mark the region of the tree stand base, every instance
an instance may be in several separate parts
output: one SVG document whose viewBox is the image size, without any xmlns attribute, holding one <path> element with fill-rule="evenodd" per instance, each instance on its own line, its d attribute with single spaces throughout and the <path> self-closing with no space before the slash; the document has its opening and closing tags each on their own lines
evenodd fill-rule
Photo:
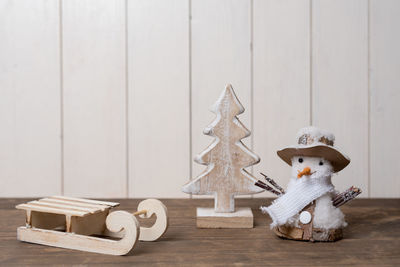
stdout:
<svg viewBox="0 0 400 267">
<path fill-rule="evenodd" d="M 342 229 L 328 229 L 330 230 L 325 229 L 313 228 L 312 231 L 312 236 L 309 238 L 305 237 L 303 229 L 301 228 L 286 226 L 281 226 L 277 227 L 274 227 L 273 230 L 278 237 L 295 240 L 309 241 L 313 242 L 317 241 L 324 242 L 333 242 L 339 240 L 343 238 L 343 233 Z"/>
<path fill-rule="evenodd" d="M 235 212 L 227 213 L 216 213 L 213 208 L 197 208 L 197 228 L 253 228 L 253 214 L 250 208 L 237 208 Z"/>
</svg>

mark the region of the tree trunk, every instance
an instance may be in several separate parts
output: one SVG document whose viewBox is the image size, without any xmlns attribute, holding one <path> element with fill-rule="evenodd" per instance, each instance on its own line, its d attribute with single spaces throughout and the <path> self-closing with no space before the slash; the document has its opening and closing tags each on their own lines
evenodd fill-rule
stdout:
<svg viewBox="0 0 400 267">
<path fill-rule="evenodd" d="M 230 193 L 226 192 L 218 192 L 216 193 L 215 204 L 215 212 L 227 213 L 228 212 L 234 212 L 235 210 L 234 199 L 234 195 Z"/>
</svg>

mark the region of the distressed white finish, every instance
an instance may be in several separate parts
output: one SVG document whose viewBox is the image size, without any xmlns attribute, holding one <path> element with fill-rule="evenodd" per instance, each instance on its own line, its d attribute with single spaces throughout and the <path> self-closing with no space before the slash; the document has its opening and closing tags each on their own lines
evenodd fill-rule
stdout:
<svg viewBox="0 0 400 267">
<path fill-rule="evenodd" d="M 398 119 L 400 96 L 400 36 L 399 25 L 400 3 L 396 0 L 231 0 L 114 0 L 12 1 L 2 0 L 0 7 L 0 197 L 39 196 L 63 193 L 70 195 L 97 197 L 185 197 L 180 186 L 203 171 L 202 166 L 192 163 L 193 156 L 207 147 L 212 140 L 202 135 L 203 127 L 215 118 L 208 110 L 227 82 L 232 84 L 247 111 L 239 118 L 252 132 L 252 138 L 243 141 L 262 159 L 254 168 L 254 174 L 261 178 L 258 172 L 263 171 L 284 186 L 288 180 L 290 168 L 276 156 L 276 149 L 292 144 L 297 130 L 310 123 L 333 132 L 337 138 L 336 145 L 349 155 L 353 162 L 332 182 L 342 189 L 353 184 L 363 189 L 362 197 L 400 197 L 400 189 L 396 161 L 400 148 Z"/>
<path fill-rule="evenodd" d="M 159 0 L 134 0 L 128 2 L 128 81 L 129 89 L 128 93 L 129 101 L 129 197 L 141 198 L 154 196 L 161 197 L 187 197 L 180 190 L 181 185 L 189 179 L 190 173 L 190 118 L 189 89 L 189 19 L 188 15 L 189 9 L 188 1 L 180 0 L 169 1 Z"/>
<path fill-rule="evenodd" d="M 127 179 L 126 162 L 126 111 L 125 40 L 125 0 L 69 0 L 62 1 L 63 55 L 63 84 L 64 142 L 64 194 L 85 197 L 126 197 L 126 183 Z"/>
<path fill-rule="evenodd" d="M 57 1 L 13 1 L 0 1 L 0 128 L 0 197 L 9 197 L 39 196 L 53 194 L 59 194 L 61 190 L 61 148 L 60 87 L 59 5 Z"/>
<path fill-rule="evenodd" d="M 400 1 L 392 0 L 385 0 L 381 1 L 371 0 L 370 7 L 370 100 L 371 107 L 370 114 L 370 153 L 371 157 L 370 164 L 370 196 L 375 197 L 400 197 L 400 179 L 398 179 L 398 168 L 400 145 L 399 137 L 400 129 L 400 57 L 400 31 L 397 29 L 400 24 Z"/>
<path fill-rule="evenodd" d="M 240 114 L 244 112 L 244 108 L 237 97 L 231 85 L 227 85 L 214 105 L 212 110 L 216 117 L 203 131 L 204 134 L 214 138 L 213 142 L 204 150 L 195 157 L 195 162 L 207 166 L 203 172 L 195 178 L 187 183 L 182 187 L 182 191 L 196 195 L 213 195 L 215 212 L 235 212 L 235 203 L 234 199 L 235 195 L 251 194 L 258 193 L 262 191 L 259 187 L 255 186 L 257 179 L 253 176 L 245 169 L 259 162 L 261 159 L 242 143 L 242 139 L 249 137 L 251 133 L 237 117 Z"/>
</svg>

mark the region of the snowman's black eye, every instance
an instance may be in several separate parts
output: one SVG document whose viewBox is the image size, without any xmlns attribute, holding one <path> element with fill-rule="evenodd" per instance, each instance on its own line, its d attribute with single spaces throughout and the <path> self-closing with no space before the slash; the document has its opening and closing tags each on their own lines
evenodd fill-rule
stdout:
<svg viewBox="0 0 400 267">
<path fill-rule="evenodd" d="M 302 157 L 301 159 L 300 157 L 298 160 L 299 163 L 302 163 L 303 161 Z"/>
<path fill-rule="evenodd" d="M 321 162 L 320 160 L 319 165 L 322 166 L 323 164 L 322 160 Z"/>
</svg>

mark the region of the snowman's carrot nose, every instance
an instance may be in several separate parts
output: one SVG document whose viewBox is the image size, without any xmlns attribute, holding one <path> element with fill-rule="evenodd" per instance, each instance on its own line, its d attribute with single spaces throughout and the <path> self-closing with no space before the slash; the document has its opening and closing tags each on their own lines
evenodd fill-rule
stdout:
<svg viewBox="0 0 400 267">
<path fill-rule="evenodd" d="M 306 167 L 300 172 L 299 170 L 298 175 L 297 177 L 300 178 L 304 175 L 309 175 L 311 174 L 311 170 L 310 167 Z"/>
</svg>

